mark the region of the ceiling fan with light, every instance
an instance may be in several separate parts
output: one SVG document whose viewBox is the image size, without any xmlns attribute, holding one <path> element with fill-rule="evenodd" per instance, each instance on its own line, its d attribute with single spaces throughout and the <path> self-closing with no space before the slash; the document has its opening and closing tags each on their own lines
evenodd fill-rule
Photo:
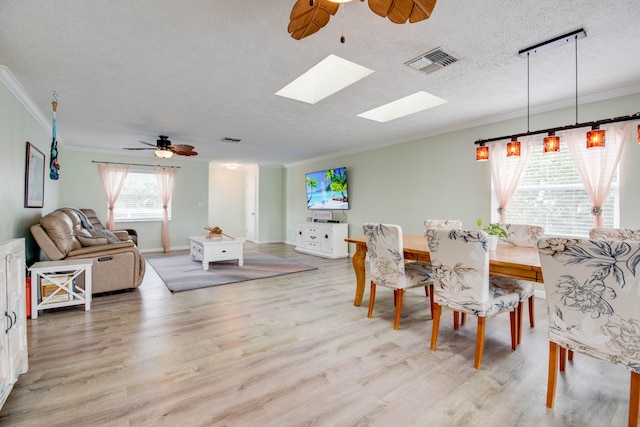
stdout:
<svg viewBox="0 0 640 427">
<path fill-rule="evenodd" d="M 288 30 L 292 38 L 299 40 L 315 33 L 327 24 L 331 15 L 335 15 L 341 3 L 345 3 L 353 0 L 297 0 L 291 12 Z M 418 22 L 429 18 L 438 0 L 368 0 L 369 8 L 376 14 L 397 24 L 412 23 Z M 341 35 L 341 42 L 344 43 L 344 35 Z"/>
<path fill-rule="evenodd" d="M 198 154 L 197 152 L 193 151 L 194 147 L 190 145 L 180 144 L 173 145 L 168 136 L 160 135 L 158 140 L 156 141 L 156 145 L 143 141 L 138 141 L 141 143 L 150 146 L 148 147 L 133 148 L 135 147 L 123 148 L 126 150 L 155 150 L 155 156 L 161 158 L 171 158 L 174 154 L 182 156 L 194 156 Z"/>
</svg>

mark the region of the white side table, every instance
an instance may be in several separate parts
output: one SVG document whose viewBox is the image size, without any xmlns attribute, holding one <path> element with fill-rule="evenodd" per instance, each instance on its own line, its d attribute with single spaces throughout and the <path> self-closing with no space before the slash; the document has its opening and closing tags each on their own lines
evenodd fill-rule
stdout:
<svg viewBox="0 0 640 427">
<path fill-rule="evenodd" d="M 92 295 L 92 259 L 75 259 L 71 260 L 49 261 L 37 262 L 28 269 L 32 274 L 32 287 L 31 298 L 32 310 L 31 315 L 33 320 L 38 317 L 38 310 L 42 310 L 59 307 L 71 306 L 85 304 L 85 311 L 90 310 L 90 306 Z M 39 295 L 41 292 L 41 282 L 40 278 L 46 279 L 47 282 L 55 286 L 54 290 L 39 302 Z M 75 278 L 84 272 L 84 289 L 73 286 Z M 68 299 L 63 301 L 60 298 L 68 294 Z"/>
</svg>

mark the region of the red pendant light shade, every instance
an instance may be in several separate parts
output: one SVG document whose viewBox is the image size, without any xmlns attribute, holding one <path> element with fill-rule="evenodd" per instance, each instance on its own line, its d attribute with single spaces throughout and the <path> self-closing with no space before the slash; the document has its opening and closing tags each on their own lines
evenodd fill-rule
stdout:
<svg viewBox="0 0 640 427">
<path fill-rule="evenodd" d="M 489 158 L 489 147 L 487 146 L 481 145 L 476 148 L 476 160 L 479 161 L 487 161 Z"/>
<path fill-rule="evenodd" d="M 554 132 L 550 132 L 548 136 L 543 139 L 543 152 L 545 153 L 554 152 L 558 152 L 560 149 L 560 139 L 557 135 L 556 137 Z"/>
<path fill-rule="evenodd" d="M 586 146 L 587 149 L 598 148 L 605 148 L 605 131 L 598 128 L 598 126 L 593 126 L 592 130 L 587 133 Z"/>
<path fill-rule="evenodd" d="M 521 148 L 520 143 L 516 138 L 512 138 L 511 143 L 510 141 L 507 145 L 507 157 L 518 157 L 520 156 Z"/>
</svg>

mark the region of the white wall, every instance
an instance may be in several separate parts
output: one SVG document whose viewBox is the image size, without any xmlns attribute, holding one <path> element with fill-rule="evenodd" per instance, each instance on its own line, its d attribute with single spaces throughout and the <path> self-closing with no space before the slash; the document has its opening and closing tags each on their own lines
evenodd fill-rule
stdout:
<svg viewBox="0 0 640 427">
<path fill-rule="evenodd" d="M 236 237 L 245 236 L 246 224 L 245 184 L 248 177 L 255 176 L 256 194 L 256 243 L 283 242 L 283 218 L 284 200 L 282 195 L 283 187 L 283 168 L 254 165 L 250 165 L 234 170 L 230 170 L 223 166 L 212 166 L 210 170 L 209 189 L 210 198 L 209 213 L 209 219 L 210 225 L 217 225 L 226 233 Z"/>
<path fill-rule="evenodd" d="M 361 225 L 367 221 L 398 223 L 407 233 L 422 234 L 424 218 L 462 219 L 464 227 L 475 228 L 476 218 L 490 218 L 490 193 L 491 183 L 489 162 L 475 162 L 475 140 L 500 136 L 526 131 L 526 117 L 439 135 L 375 150 L 289 166 L 285 174 L 285 225 L 286 241 L 293 244 L 295 240 L 295 224 L 310 216 L 306 206 L 304 173 L 334 167 L 347 166 L 350 209 L 346 213 L 350 236 L 362 235 Z M 640 198 L 636 195 L 640 184 L 640 144 L 628 143 L 620 163 L 621 183 L 621 207 L 620 219 L 622 227 L 640 228 Z M 640 93 L 611 100 L 580 105 L 580 122 L 623 116 L 636 113 L 640 104 Z M 567 125 L 575 123 L 575 108 L 566 108 L 559 111 L 531 116 L 531 130 Z M 334 216 L 341 218 L 339 211 L 334 211 Z"/>
<path fill-rule="evenodd" d="M 223 166 L 212 165 L 209 170 L 209 206 L 208 225 L 212 227 L 217 226 L 221 228 L 225 234 L 236 237 L 245 237 L 245 169 L 237 169 L 231 170 Z"/>
</svg>

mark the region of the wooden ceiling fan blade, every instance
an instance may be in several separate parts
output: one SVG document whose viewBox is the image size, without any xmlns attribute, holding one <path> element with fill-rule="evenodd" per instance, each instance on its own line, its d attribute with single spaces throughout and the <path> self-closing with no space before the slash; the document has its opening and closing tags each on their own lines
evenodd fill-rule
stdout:
<svg viewBox="0 0 640 427">
<path fill-rule="evenodd" d="M 173 150 L 174 149 L 170 150 L 173 151 L 176 155 L 183 156 L 194 156 L 198 155 L 198 153 L 194 151 L 187 151 Z"/>
<path fill-rule="evenodd" d="M 172 145 L 168 147 L 173 152 L 178 155 L 187 156 L 194 156 L 198 154 L 197 152 L 193 151 L 194 147 L 190 145 L 182 144 L 175 144 L 177 145 Z"/>
<path fill-rule="evenodd" d="M 314 24 L 315 23 L 311 23 L 308 25 L 291 32 L 291 37 L 297 40 L 299 40 L 303 38 L 311 35 L 315 33 L 320 30 L 321 27 Z"/>
<path fill-rule="evenodd" d="M 403 24 L 407 22 L 414 23 L 429 18 L 435 6 L 437 0 L 369 0 L 369 7 L 373 12 L 382 17 L 387 17 L 391 21 L 398 24 Z"/>
<path fill-rule="evenodd" d="M 309 6 L 309 0 L 298 0 L 292 9 L 290 16 L 290 22 L 288 26 L 288 30 L 292 38 L 299 40 L 316 32 L 327 24 L 331 16 L 336 14 L 340 4 L 331 2 L 328 0 L 321 0 L 315 1 L 313 6 Z"/>
<path fill-rule="evenodd" d="M 156 144 L 152 144 L 145 141 L 140 140 L 139 142 L 143 144 L 145 144 L 155 148 L 156 147 L 158 146 Z"/>
<path fill-rule="evenodd" d="M 154 150 L 158 149 L 154 146 L 153 148 L 139 147 L 141 148 L 126 147 L 122 149 L 129 150 Z"/>
<path fill-rule="evenodd" d="M 409 18 L 409 22 L 412 23 L 418 22 L 422 20 L 428 19 L 431 15 L 436 5 L 437 0 L 415 0 L 413 10 Z"/>
</svg>

